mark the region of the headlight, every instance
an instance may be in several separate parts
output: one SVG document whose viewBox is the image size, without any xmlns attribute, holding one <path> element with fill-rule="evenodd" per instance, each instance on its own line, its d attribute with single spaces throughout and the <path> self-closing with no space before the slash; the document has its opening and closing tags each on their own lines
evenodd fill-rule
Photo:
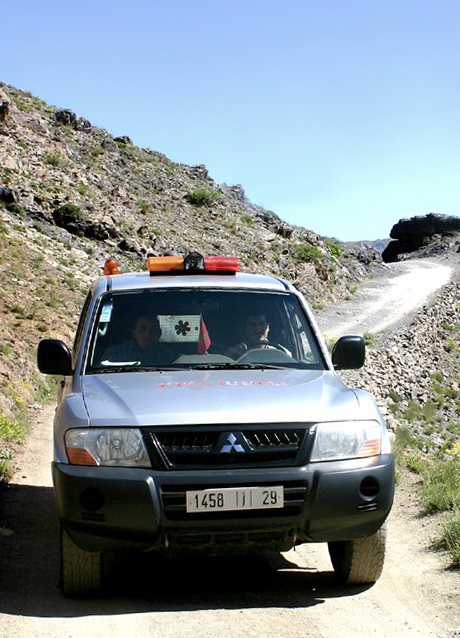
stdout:
<svg viewBox="0 0 460 638">
<path fill-rule="evenodd" d="M 321 461 L 368 457 L 378 455 L 382 452 L 382 438 L 383 430 L 381 424 L 375 421 L 364 421 L 362 422 L 335 422 L 318 424 L 311 457 L 311 461 Z"/>
<path fill-rule="evenodd" d="M 142 436 L 140 430 L 127 428 L 110 429 L 98 428 L 74 429 L 65 432 L 65 442 L 70 464 L 83 465 L 137 467 L 151 467 Z"/>
</svg>

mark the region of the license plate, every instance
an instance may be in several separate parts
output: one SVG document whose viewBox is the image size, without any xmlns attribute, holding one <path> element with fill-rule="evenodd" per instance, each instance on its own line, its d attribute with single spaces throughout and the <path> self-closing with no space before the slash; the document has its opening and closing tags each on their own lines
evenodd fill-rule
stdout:
<svg viewBox="0 0 460 638">
<path fill-rule="evenodd" d="M 284 506 L 284 491 L 282 486 L 275 486 L 273 487 L 258 487 L 236 488 L 210 489 L 186 492 L 186 509 L 187 513 L 218 511 L 247 510 L 281 508 Z"/>
</svg>

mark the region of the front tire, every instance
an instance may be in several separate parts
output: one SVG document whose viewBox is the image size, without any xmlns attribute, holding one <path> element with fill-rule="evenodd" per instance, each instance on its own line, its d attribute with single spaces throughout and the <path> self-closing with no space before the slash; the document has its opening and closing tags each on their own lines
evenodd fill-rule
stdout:
<svg viewBox="0 0 460 638">
<path fill-rule="evenodd" d="M 328 547 L 331 560 L 335 572 L 341 581 L 348 584 L 372 584 L 376 582 L 381 575 L 383 568 L 385 556 L 387 531 L 385 523 L 375 534 L 367 538 L 362 538 L 345 541 L 329 542 Z"/>
<path fill-rule="evenodd" d="M 65 597 L 89 597 L 99 595 L 101 588 L 101 572 L 102 554 L 94 552 L 88 552 L 79 548 L 72 540 L 65 530 L 61 529 L 61 559 L 60 586 Z"/>
</svg>

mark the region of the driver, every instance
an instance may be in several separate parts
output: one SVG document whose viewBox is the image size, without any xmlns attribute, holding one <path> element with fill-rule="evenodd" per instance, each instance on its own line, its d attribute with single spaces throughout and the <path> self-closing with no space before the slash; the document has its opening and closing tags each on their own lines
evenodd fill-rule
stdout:
<svg viewBox="0 0 460 638">
<path fill-rule="evenodd" d="M 261 312 L 248 314 L 242 331 L 242 336 L 243 340 L 239 343 L 229 348 L 225 354 L 235 359 L 239 358 L 245 351 L 249 349 L 269 347 L 268 337 L 270 328 L 265 313 Z"/>
</svg>

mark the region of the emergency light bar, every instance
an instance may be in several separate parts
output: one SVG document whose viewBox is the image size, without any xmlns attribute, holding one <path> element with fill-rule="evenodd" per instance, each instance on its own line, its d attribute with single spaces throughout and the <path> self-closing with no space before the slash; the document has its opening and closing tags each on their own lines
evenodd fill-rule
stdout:
<svg viewBox="0 0 460 638">
<path fill-rule="evenodd" d="M 110 259 L 106 259 L 104 266 L 104 275 L 115 275 L 120 274 L 118 264 L 116 260 L 112 258 L 108 258 Z"/>
<path fill-rule="evenodd" d="M 149 257 L 147 261 L 147 267 L 151 275 L 161 274 L 167 272 L 171 274 L 177 273 L 196 274 L 210 273 L 229 274 L 235 274 L 239 269 L 239 261 L 237 257 L 223 256 L 203 256 L 198 253 L 190 253 L 184 257 L 184 256 Z"/>
</svg>

